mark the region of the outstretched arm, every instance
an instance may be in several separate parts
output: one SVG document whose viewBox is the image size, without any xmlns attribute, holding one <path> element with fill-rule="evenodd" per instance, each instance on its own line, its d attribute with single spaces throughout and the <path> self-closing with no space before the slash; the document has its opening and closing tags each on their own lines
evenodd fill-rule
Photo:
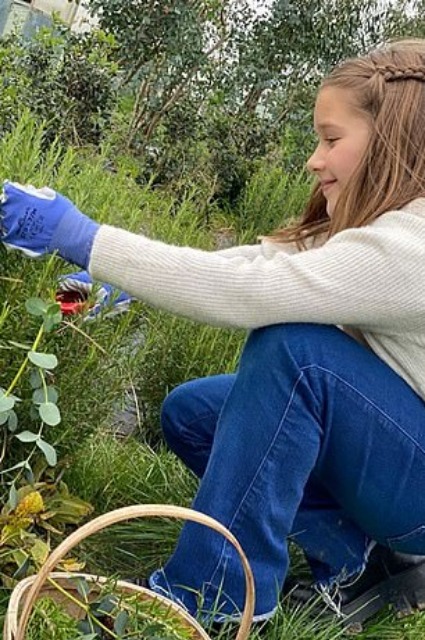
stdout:
<svg viewBox="0 0 425 640">
<path fill-rule="evenodd" d="M 100 226 L 79 212 L 69 200 L 50 191 L 46 194 L 26 193 L 6 185 L 6 202 L 2 205 L 6 244 L 37 254 L 56 250 L 63 257 L 89 269 L 94 279 L 107 282 L 152 305 L 205 323 L 249 329 L 284 322 L 310 322 L 356 326 L 364 330 L 396 333 L 417 328 L 425 313 L 425 274 L 419 273 L 425 241 L 425 218 L 423 200 L 408 206 L 405 210 L 388 212 L 366 227 L 344 230 L 320 247 L 294 254 L 287 254 L 278 243 L 265 242 L 245 252 L 212 252 L 170 245 L 105 225 Z"/>
</svg>

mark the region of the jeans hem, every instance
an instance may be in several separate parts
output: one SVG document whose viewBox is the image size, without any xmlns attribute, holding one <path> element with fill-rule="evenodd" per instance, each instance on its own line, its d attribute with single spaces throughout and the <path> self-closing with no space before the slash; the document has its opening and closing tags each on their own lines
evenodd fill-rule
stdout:
<svg viewBox="0 0 425 640">
<path fill-rule="evenodd" d="M 204 623 L 208 624 L 212 622 L 221 624 L 228 623 L 240 623 L 242 619 L 242 613 L 235 607 L 237 612 L 233 613 L 221 613 L 214 612 L 214 607 L 217 612 L 217 608 L 213 605 L 210 612 L 205 608 L 205 604 L 196 612 L 191 611 L 184 603 L 181 599 L 176 596 L 170 588 L 166 588 L 157 582 L 161 575 L 166 580 L 165 574 L 163 569 L 159 569 L 152 574 L 148 580 L 149 588 L 155 593 L 167 598 L 179 606 L 190 615 Z M 266 621 L 273 617 L 279 607 L 275 607 L 269 611 L 254 615 L 252 619 L 252 623 L 258 623 Z"/>
<path fill-rule="evenodd" d="M 341 572 L 336 575 L 331 577 L 327 580 L 318 580 L 314 585 L 321 589 L 327 590 L 334 587 L 347 586 L 351 582 L 358 579 L 363 573 L 366 567 L 369 556 L 376 543 L 375 541 L 370 541 L 365 550 L 361 563 L 355 568 L 348 572 L 344 566 Z"/>
<path fill-rule="evenodd" d="M 212 621 L 220 624 L 229 623 L 240 623 L 242 619 L 242 614 L 223 614 L 215 616 Z M 264 622 L 272 618 L 276 614 L 278 607 L 274 607 L 273 609 L 269 611 L 262 614 L 253 615 L 252 622 L 257 623 Z"/>
</svg>

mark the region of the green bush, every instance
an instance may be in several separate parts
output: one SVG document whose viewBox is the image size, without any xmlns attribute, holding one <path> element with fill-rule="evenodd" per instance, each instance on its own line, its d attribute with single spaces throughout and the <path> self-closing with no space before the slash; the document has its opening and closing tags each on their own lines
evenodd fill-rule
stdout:
<svg viewBox="0 0 425 640">
<path fill-rule="evenodd" d="M 311 180 L 303 171 L 292 176 L 281 166 L 267 159 L 258 164 L 257 169 L 247 184 L 235 208 L 235 220 L 238 230 L 245 235 L 245 241 L 255 242 L 257 237 L 262 234 L 267 235 L 277 228 L 282 227 L 300 215 L 311 187 Z"/>
<path fill-rule="evenodd" d="M 5 585 L 10 583 L 9 576 L 22 577 L 42 561 L 49 548 L 45 533 L 43 539 L 37 537 L 51 524 L 55 535 L 90 511 L 90 507 L 73 498 L 59 482 L 63 467 L 73 462 L 78 443 L 96 430 L 101 420 L 113 411 L 114 402 L 121 396 L 131 376 L 131 370 L 122 351 L 128 327 L 134 323 L 135 310 L 119 321 L 85 323 L 81 318 L 61 321 L 55 301 L 58 274 L 75 269 L 54 257 L 31 261 L 16 253 L 6 251 L 2 245 L 0 249 L 0 422 L 2 433 L 0 488 L 0 579 Z M 103 159 L 64 150 L 57 142 L 43 153 L 45 131 L 27 115 L 0 142 L 0 175 L 39 185 L 47 183 L 62 190 L 98 219 L 111 222 L 116 211 L 138 212 L 126 177 L 103 172 Z M 41 370 L 44 374 L 34 396 L 34 374 Z M 40 514 L 47 514 L 50 503 L 52 512 L 45 527 Z M 93 182 L 99 185 L 98 197 L 93 192 Z M 59 398 L 60 415 L 56 408 L 56 394 Z M 106 387 L 98 387 L 100 375 Z"/>
<path fill-rule="evenodd" d="M 45 438 L 57 449 L 61 462 L 73 465 L 77 446 L 109 421 L 126 389 L 134 385 L 139 390 L 143 411 L 142 435 L 145 440 L 156 445 L 159 440 L 158 411 L 166 391 L 187 378 L 233 369 L 243 335 L 238 333 L 205 327 L 160 311 L 146 308 L 141 303 L 134 303 L 128 314 L 109 320 L 87 323 L 78 318 L 72 321 L 66 320 L 55 330 L 45 336 L 42 348 L 56 355 L 59 363 L 51 377 L 60 394 L 61 423 L 49 426 Z M 180 204 L 148 187 L 139 188 L 123 168 L 114 173 L 105 170 L 105 156 L 65 150 L 57 141 L 43 153 L 46 132 L 27 114 L 13 131 L 0 141 L 0 171 L 3 176 L 37 185 L 48 184 L 69 196 L 80 208 L 99 221 L 115 224 L 137 232 L 142 231 L 171 242 L 213 248 L 214 240 L 203 216 L 197 212 L 195 199 L 189 197 Z M 2 247 L 0 265 L 0 309 L 8 309 L 7 317 L 2 326 L 1 343 L 7 348 L 13 343 L 31 344 L 38 329 L 38 319 L 26 313 L 25 304 L 28 298 L 39 297 L 49 302 L 53 302 L 58 275 L 76 269 L 55 257 L 31 261 L 14 252 L 6 252 Z M 0 386 L 6 388 L 20 366 L 22 354 L 19 349 L 2 348 L 0 352 Z M 32 391 L 29 378 L 23 378 L 16 392 L 24 400 L 17 410 L 23 417 L 27 414 Z M 7 465 L 11 466 L 22 459 L 22 453 L 29 445 L 12 438 L 13 445 L 8 453 Z"/>
<path fill-rule="evenodd" d="M 141 137 L 133 141 L 132 152 L 139 162 L 139 179 L 142 184 L 150 182 L 168 190 L 180 197 L 186 193 L 188 186 L 199 188 L 210 201 L 224 208 L 232 208 L 240 197 L 246 185 L 256 169 L 258 161 L 279 143 L 279 132 L 268 128 L 266 121 L 255 113 L 229 114 L 223 109 L 216 108 L 204 109 L 201 114 L 196 106 L 187 100 L 167 114 L 147 145 Z"/>
<path fill-rule="evenodd" d="M 30 40 L 16 33 L 0 40 L 0 134 L 7 132 L 18 122 L 23 110 L 28 109 L 38 120 L 46 122 L 45 141 L 51 142 L 58 137 L 65 143 L 98 144 L 104 134 L 116 101 L 116 88 L 117 66 L 111 60 L 114 43 L 112 38 L 97 30 L 81 34 L 74 33 L 63 24 L 55 23 L 52 28 L 41 28 Z"/>
<path fill-rule="evenodd" d="M 43 155 L 44 131 L 26 116 L 12 133 L 5 136 L 0 144 L 0 174 L 22 182 L 30 182 L 37 185 L 48 184 L 67 194 L 85 211 L 102 222 L 116 222 L 123 225 L 123 214 L 128 215 L 126 227 L 131 228 L 131 217 L 140 218 L 138 206 L 144 194 L 131 184 L 125 176 L 103 171 L 103 158 L 77 154 L 70 149 L 66 151 L 57 143 Z M 61 363 L 55 376 L 60 379 L 64 421 L 54 436 L 68 450 L 76 432 L 80 438 L 94 430 L 93 419 L 100 421 L 115 394 L 120 393 L 121 378 L 125 378 L 125 372 L 118 373 L 116 360 L 126 327 L 134 321 L 132 312 L 119 321 L 88 323 L 65 324 L 57 331 L 48 336 L 45 343 L 47 349 L 54 349 Z M 36 296 L 53 301 L 59 273 L 77 270 L 56 258 L 30 261 L 15 253 L 8 253 L 1 248 L 1 276 L 2 281 L 0 307 L 10 306 L 7 322 L 2 330 L 2 339 L 27 342 L 33 334 L 35 321 L 24 311 L 25 300 Z M 9 353 L 1 352 L 1 376 L 7 380 L 16 365 Z M 100 371 L 110 383 L 99 394 L 93 393 Z M 93 389 L 89 395 L 86 389 Z M 93 184 L 98 186 L 95 192 Z"/>
</svg>

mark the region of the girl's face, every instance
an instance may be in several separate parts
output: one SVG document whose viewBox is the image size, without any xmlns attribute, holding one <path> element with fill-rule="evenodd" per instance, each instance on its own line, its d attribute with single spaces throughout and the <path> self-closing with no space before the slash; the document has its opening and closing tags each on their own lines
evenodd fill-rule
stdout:
<svg viewBox="0 0 425 640">
<path fill-rule="evenodd" d="M 323 194 L 327 202 L 327 213 L 331 217 L 338 199 L 342 190 L 347 184 L 363 156 L 371 135 L 371 121 L 356 108 L 352 90 L 328 86 L 321 89 L 318 94 L 314 112 L 314 127 L 319 140 L 318 144 L 314 152 L 307 162 L 307 169 L 316 175 L 320 183 Z"/>
</svg>

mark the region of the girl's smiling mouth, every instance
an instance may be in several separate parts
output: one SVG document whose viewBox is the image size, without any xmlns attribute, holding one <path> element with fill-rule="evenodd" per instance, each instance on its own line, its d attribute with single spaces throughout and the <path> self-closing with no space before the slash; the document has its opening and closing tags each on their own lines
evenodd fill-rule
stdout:
<svg viewBox="0 0 425 640">
<path fill-rule="evenodd" d="M 320 187 L 321 185 L 322 192 L 324 192 L 333 186 L 337 182 L 334 178 L 333 180 L 324 180 L 320 182 Z"/>
</svg>

